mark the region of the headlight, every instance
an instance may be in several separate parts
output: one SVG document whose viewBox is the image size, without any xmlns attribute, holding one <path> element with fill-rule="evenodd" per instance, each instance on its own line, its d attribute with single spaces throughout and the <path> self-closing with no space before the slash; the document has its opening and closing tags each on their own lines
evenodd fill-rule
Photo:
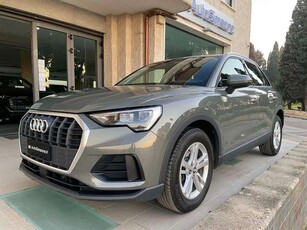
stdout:
<svg viewBox="0 0 307 230">
<path fill-rule="evenodd" d="M 156 122 L 162 114 L 162 106 L 156 106 L 154 107 L 142 108 L 138 109 L 110 112 L 90 114 L 91 118 L 98 123 L 104 126 L 126 126 L 130 127 L 133 131 L 146 131 L 150 129 Z"/>
</svg>

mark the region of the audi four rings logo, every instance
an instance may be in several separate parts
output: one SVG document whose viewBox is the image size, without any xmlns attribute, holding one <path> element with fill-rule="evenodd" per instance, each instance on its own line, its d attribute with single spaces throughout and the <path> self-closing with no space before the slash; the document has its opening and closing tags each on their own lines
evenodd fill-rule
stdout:
<svg viewBox="0 0 307 230">
<path fill-rule="evenodd" d="M 30 122 L 30 130 L 43 133 L 46 133 L 49 127 L 49 125 L 47 121 L 42 119 L 32 118 Z"/>
</svg>

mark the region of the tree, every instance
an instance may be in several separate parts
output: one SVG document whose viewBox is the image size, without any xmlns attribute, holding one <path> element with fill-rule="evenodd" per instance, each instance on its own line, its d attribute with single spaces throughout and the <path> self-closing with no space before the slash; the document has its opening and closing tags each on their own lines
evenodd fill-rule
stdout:
<svg viewBox="0 0 307 230">
<path fill-rule="evenodd" d="M 259 50 L 255 50 L 254 44 L 250 42 L 249 58 L 255 61 L 264 72 L 266 69 L 266 59 L 265 61 L 263 53 Z"/>
<path fill-rule="evenodd" d="M 264 57 L 264 54 L 259 50 L 257 50 L 256 53 L 256 59 L 255 61 L 263 71 L 266 71 L 267 65 L 267 63 Z"/>
<path fill-rule="evenodd" d="M 285 46 L 281 56 L 280 67 L 281 79 L 279 83 L 279 88 L 282 94 L 284 99 L 290 101 L 300 101 L 302 104 L 302 110 L 306 111 L 307 97 L 307 25 L 306 21 L 307 15 L 307 0 L 298 0 L 292 15 L 292 23 L 289 28 L 286 38 Z"/>
<path fill-rule="evenodd" d="M 277 87 L 280 79 L 279 65 L 280 57 L 280 52 L 278 42 L 275 42 L 272 52 L 270 52 L 268 59 L 267 69 L 266 74 L 274 87 Z"/>
<path fill-rule="evenodd" d="M 256 53 L 254 45 L 251 41 L 250 43 L 249 50 L 249 58 L 255 61 L 256 59 L 256 54 L 255 51 Z"/>
</svg>

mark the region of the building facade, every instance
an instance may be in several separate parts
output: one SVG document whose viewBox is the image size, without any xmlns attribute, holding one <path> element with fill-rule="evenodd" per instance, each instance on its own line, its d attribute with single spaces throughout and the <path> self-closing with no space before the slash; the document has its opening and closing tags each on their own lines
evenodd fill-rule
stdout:
<svg viewBox="0 0 307 230">
<path fill-rule="evenodd" d="M 235 52 L 247 56 L 249 51 L 251 12 L 251 0 L 242 1 L 236 0 L 160 0 L 154 1 L 146 0 L 142 1 L 134 0 L 127 1 L 95 0 L 83 1 L 77 0 L 0 0 L 0 76 L 21 76 L 33 85 L 33 93 L 35 101 L 40 98 L 40 92 L 50 89 L 55 92 L 113 85 L 123 77 L 146 64 L 170 58 L 194 55 Z"/>
</svg>

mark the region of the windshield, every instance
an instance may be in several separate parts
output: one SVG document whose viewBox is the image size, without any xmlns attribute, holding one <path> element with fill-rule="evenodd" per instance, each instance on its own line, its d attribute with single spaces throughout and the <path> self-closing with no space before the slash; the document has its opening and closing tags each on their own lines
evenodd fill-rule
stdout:
<svg viewBox="0 0 307 230">
<path fill-rule="evenodd" d="M 118 86 L 131 85 L 162 84 L 166 84 L 183 85 L 193 85 L 206 86 L 211 75 L 212 71 L 218 60 L 218 57 L 193 57 L 195 58 L 181 59 L 177 59 L 156 63 L 148 65 L 138 70 L 127 77 L 118 83 L 117 84 Z"/>
</svg>

